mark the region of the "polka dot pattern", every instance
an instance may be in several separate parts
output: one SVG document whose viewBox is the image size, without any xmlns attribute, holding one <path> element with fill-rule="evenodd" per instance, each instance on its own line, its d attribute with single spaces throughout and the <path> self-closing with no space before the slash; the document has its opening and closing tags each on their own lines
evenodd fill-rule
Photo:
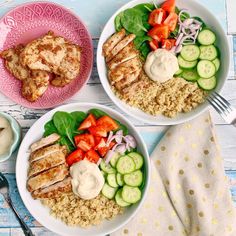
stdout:
<svg viewBox="0 0 236 236">
<path fill-rule="evenodd" d="M 172 127 L 167 132 L 153 152 L 151 158 L 152 162 L 151 167 L 151 182 L 145 202 L 136 216 L 123 228 L 111 234 L 111 236 L 150 236 L 154 235 L 163 236 L 214 236 L 236 236 L 236 213 L 232 201 L 223 169 L 222 160 L 209 114 L 205 113 L 190 122 Z"/>
</svg>

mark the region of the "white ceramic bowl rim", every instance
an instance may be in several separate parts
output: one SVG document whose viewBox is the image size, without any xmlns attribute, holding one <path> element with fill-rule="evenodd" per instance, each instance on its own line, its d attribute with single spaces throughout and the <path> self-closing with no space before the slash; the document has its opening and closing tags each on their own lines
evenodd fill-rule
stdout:
<svg viewBox="0 0 236 236">
<path fill-rule="evenodd" d="M 96 104 L 90 103 L 70 103 L 72 104 L 63 105 L 56 108 L 52 110 L 47 113 L 34 123 L 26 135 L 20 146 L 16 162 L 16 180 L 18 189 L 22 199 L 25 205 L 31 214 L 38 222 L 56 233 L 63 235 L 78 236 L 76 235 L 85 236 L 87 235 L 92 236 L 103 236 L 115 231 L 119 228 L 123 226 L 137 213 L 144 201 L 146 196 L 150 180 L 150 163 L 148 152 L 145 144 L 142 138 L 135 128 L 130 122 L 127 118 L 120 114 L 116 111 L 104 106 Z M 99 228 L 99 226 L 94 228 L 93 233 L 85 231 L 79 227 L 74 227 L 76 228 L 66 226 L 60 221 L 49 215 L 48 210 L 46 211 L 44 207 L 37 201 L 33 200 L 29 193 L 26 189 L 26 185 L 28 162 L 28 157 L 26 154 L 30 144 L 35 141 L 42 136 L 43 128 L 41 125 L 46 123 L 52 116 L 56 111 L 65 111 L 69 112 L 78 110 L 87 111 L 92 108 L 97 108 L 103 110 L 115 118 L 126 124 L 130 132 L 135 136 L 138 143 L 139 143 L 139 147 L 145 159 L 146 180 L 146 184 L 143 190 L 143 195 L 141 200 L 137 204 L 132 206 L 131 210 L 127 209 L 128 212 L 123 214 L 124 216 L 124 220 L 120 220 L 114 223 L 119 215 L 105 225 L 109 230 Z M 67 231 L 65 232 L 66 228 L 71 231 Z M 127 215 L 126 219 L 124 214 L 128 214 Z M 39 129 L 38 124 L 41 124 Z M 122 214 L 120 217 L 123 219 Z M 32 137 L 32 133 L 34 137 Z M 53 226 L 51 225 L 53 222 Z"/>
<path fill-rule="evenodd" d="M 111 34 L 115 32 L 114 23 L 114 19 L 117 14 L 122 11 L 128 8 L 132 7 L 141 3 L 146 3 L 152 1 L 144 0 L 133 0 L 123 6 L 113 14 L 106 24 L 101 34 L 97 50 L 97 63 L 98 73 L 102 84 L 104 89 L 112 101 L 124 112 L 133 117 L 146 123 L 157 125 L 173 125 L 181 123 L 186 122 L 196 117 L 208 109 L 209 105 L 208 105 L 207 101 L 196 108 L 190 112 L 186 113 L 180 113 L 177 117 L 173 118 L 168 118 L 161 115 L 157 116 L 153 116 L 149 115 L 138 109 L 132 107 L 126 104 L 114 95 L 107 78 L 107 72 L 105 63 L 104 58 L 102 55 L 102 46 L 105 41 Z M 220 78 L 219 82 L 215 91 L 220 92 L 227 78 L 229 70 L 230 55 L 229 44 L 225 32 L 223 28 L 216 17 L 204 6 L 198 2 L 194 0 L 177 0 L 176 5 L 181 8 L 188 8 L 190 12 L 193 12 L 193 14 L 201 17 L 209 26 L 213 28 L 214 32 L 217 34 L 217 38 L 220 43 L 221 55 L 221 61 L 223 61 L 218 77 Z M 158 4 L 159 2 L 163 2 L 163 0 L 158 0 Z"/>
</svg>

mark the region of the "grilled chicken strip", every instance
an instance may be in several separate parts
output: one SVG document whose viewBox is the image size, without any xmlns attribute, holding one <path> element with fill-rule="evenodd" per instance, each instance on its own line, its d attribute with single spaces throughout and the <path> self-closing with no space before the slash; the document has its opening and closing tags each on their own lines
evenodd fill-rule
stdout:
<svg viewBox="0 0 236 236">
<path fill-rule="evenodd" d="M 122 29 L 122 30 L 114 34 L 109 38 L 108 39 L 103 45 L 102 52 L 103 50 L 103 54 L 106 58 L 107 57 L 111 50 L 124 38 L 126 33 L 125 34 L 125 29 Z"/>
<path fill-rule="evenodd" d="M 107 63 L 108 62 L 113 59 L 115 55 L 116 55 L 131 42 L 135 39 L 136 36 L 134 34 L 130 34 L 127 36 L 118 43 L 111 51 L 106 58 Z"/>
<path fill-rule="evenodd" d="M 34 176 L 39 173 L 54 167 L 62 164 L 65 163 L 65 154 L 61 151 L 57 151 L 59 152 L 54 152 L 54 153 L 47 156 L 31 163 L 29 169 L 28 173 L 28 177 L 30 177 Z"/>
<path fill-rule="evenodd" d="M 139 69 L 135 71 L 132 73 L 126 74 L 123 79 L 115 83 L 115 87 L 119 90 L 121 90 L 126 87 L 133 83 L 136 79 L 137 80 L 142 69 L 140 67 Z"/>
<path fill-rule="evenodd" d="M 111 70 L 113 69 L 124 62 L 128 61 L 138 56 L 139 55 L 137 51 L 134 47 L 133 42 L 132 42 L 129 44 L 118 53 L 111 61 L 107 63 L 108 68 Z"/>
<path fill-rule="evenodd" d="M 39 149 L 50 145 L 53 144 L 60 139 L 60 135 L 59 135 L 55 133 L 54 133 L 50 135 L 46 137 L 45 137 L 34 143 L 30 146 L 30 151 L 33 152 Z"/>
<path fill-rule="evenodd" d="M 62 146 L 58 144 L 53 144 L 53 145 L 46 147 L 40 149 L 35 151 L 36 152 L 31 153 L 29 160 L 29 162 L 33 162 L 41 159 L 45 157 L 50 155 L 54 155 L 55 153 L 60 152 L 62 151 L 64 154 L 65 156 L 67 153 L 67 148 L 64 146 Z"/>
<path fill-rule="evenodd" d="M 67 175 L 68 177 L 69 172 L 68 168 L 66 164 L 62 164 L 62 165 L 57 166 L 41 173 L 34 177 L 29 178 L 27 182 L 27 188 L 30 192 L 34 191 L 38 189 L 45 188 L 58 182 L 63 180 Z"/>
<path fill-rule="evenodd" d="M 123 79 L 128 74 L 134 73 L 136 71 L 140 69 L 142 65 L 141 65 L 139 57 L 138 56 L 121 64 L 114 69 L 109 71 L 108 74 L 108 76 L 110 80 L 111 84 L 113 84 Z"/>
<path fill-rule="evenodd" d="M 72 177 L 68 177 L 61 181 L 56 183 L 48 187 L 41 189 L 36 190 L 32 192 L 32 196 L 35 200 L 36 199 L 53 198 L 58 197 L 60 194 L 70 192 L 72 191 L 71 178 Z"/>
</svg>

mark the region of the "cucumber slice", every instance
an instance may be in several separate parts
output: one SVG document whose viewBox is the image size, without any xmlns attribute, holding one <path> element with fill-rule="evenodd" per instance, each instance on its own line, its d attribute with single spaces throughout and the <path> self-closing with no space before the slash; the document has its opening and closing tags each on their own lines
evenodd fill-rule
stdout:
<svg viewBox="0 0 236 236">
<path fill-rule="evenodd" d="M 197 59 L 196 61 L 192 61 L 192 62 L 184 60 L 180 54 L 178 57 L 178 62 L 180 67 L 184 69 L 190 69 L 194 68 L 197 64 Z"/>
<path fill-rule="evenodd" d="M 130 203 L 124 201 L 122 197 L 122 189 L 119 189 L 116 194 L 115 197 L 116 202 L 119 206 L 124 207 L 126 207 L 130 205 Z"/>
<path fill-rule="evenodd" d="M 106 179 L 107 175 L 107 173 L 102 170 L 100 170 L 104 178 Z"/>
<path fill-rule="evenodd" d="M 201 87 L 203 89 L 208 91 L 214 89 L 216 87 L 217 83 L 217 81 L 215 76 L 212 77 L 207 79 L 201 78 L 197 81 L 197 82 L 200 88 Z"/>
<path fill-rule="evenodd" d="M 110 186 L 115 188 L 119 186 L 116 179 L 116 174 L 108 174 L 107 178 L 107 182 Z"/>
<path fill-rule="evenodd" d="M 205 30 L 202 30 L 199 34 L 197 39 L 200 44 L 205 45 L 209 45 L 214 44 L 215 40 L 216 42 L 216 37 L 215 32 L 214 34 L 211 30 L 207 29 L 203 29 Z"/>
<path fill-rule="evenodd" d="M 141 198 L 141 194 L 142 196 L 140 189 L 137 187 L 132 187 L 127 185 L 126 184 L 123 188 L 121 195 L 122 195 L 122 199 L 126 202 L 130 203 L 134 203 L 138 202 Z"/>
<path fill-rule="evenodd" d="M 215 46 L 211 45 L 207 46 L 200 46 L 200 52 L 201 50 L 200 57 L 198 57 L 202 60 L 210 60 L 210 61 L 214 60 L 217 56 L 217 50 Z"/>
<path fill-rule="evenodd" d="M 178 76 L 179 75 L 184 71 L 181 69 L 179 69 L 174 75 Z"/>
<path fill-rule="evenodd" d="M 109 199 L 113 199 L 116 193 L 117 189 L 118 188 L 114 188 L 110 186 L 106 183 L 105 183 L 102 189 L 102 194 Z"/>
<path fill-rule="evenodd" d="M 213 77 L 211 76 L 215 75 L 216 71 L 215 64 L 214 66 L 213 62 L 206 60 L 200 60 L 197 66 L 197 71 L 200 77 L 208 79 L 207 78 Z"/>
<path fill-rule="evenodd" d="M 141 185 L 143 181 L 143 175 L 141 171 L 139 170 L 136 171 L 129 174 L 125 174 L 124 176 L 124 180 L 125 184 L 129 185 L 130 186 L 137 187 Z"/>
<path fill-rule="evenodd" d="M 119 186 L 123 186 L 124 184 L 124 179 L 123 175 L 122 175 L 119 173 L 117 173 L 116 176 L 116 180 Z"/>
<path fill-rule="evenodd" d="M 186 80 L 189 81 L 195 81 L 199 79 L 198 72 L 197 74 L 196 70 L 186 70 L 184 71 L 183 72 L 181 76 Z"/>
<path fill-rule="evenodd" d="M 116 164 L 121 155 L 119 153 L 115 152 L 110 161 L 110 165 L 115 168 L 116 166 Z"/>
<path fill-rule="evenodd" d="M 141 168 L 143 166 L 144 160 L 142 156 L 143 155 L 138 154 L 140 153 L 134 152 L 132 152 L 127 155 L 130 156 L 133 160 L 135 164 L 135 168 L 136 170 Z"/>
<path fill-rule="evenodd" d="M 102 160 L 100 164 L 101 169 L 106 173 L 109 174 L 116 173 L 116 171 L 113 167 L 112 168 L 110 164 L 106 164 L 104 160 Z"/>
<path fill-rule="evenodd" d="M 194 45 L 187 45 L 183 47 L 180 53 L 180 54 L 184 60 L 189 61 L 194 61 L 198 59 L 200 55 L 200 50 L 198 46 Z"/>
<path fill-rule="evenodd" d="M 216 68 L 216 72 L 219 70 L 221 62 L 220 64 L 220 62 L 219 58 L 217 58 L 212 61 Z"/>
<path fill-rule="evenodd" d="M 133 172 L 135 169 L 135 163 L 131 157 L 127 155 L 123 156 L 121 156 L 118 161 L 116 165 L 117 171 L 122 174 L 127 174 Z"/>
</svg>

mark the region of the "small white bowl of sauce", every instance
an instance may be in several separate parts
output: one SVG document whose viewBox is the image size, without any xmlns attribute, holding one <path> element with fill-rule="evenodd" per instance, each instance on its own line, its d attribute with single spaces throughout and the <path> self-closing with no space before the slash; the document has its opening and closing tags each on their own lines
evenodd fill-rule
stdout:
<svg viewBox="0 0 236 236">
<path fill-rule="evenodd" d="M 6 113 L 2 112 L 0 112 L 0 162 L 7 161 L 5 160 L 9 159 L 12 154 L 16 149 L 19 145 L 21 138 L 21 128 L 18 122 L 12 117 Z"/>
</svg>

